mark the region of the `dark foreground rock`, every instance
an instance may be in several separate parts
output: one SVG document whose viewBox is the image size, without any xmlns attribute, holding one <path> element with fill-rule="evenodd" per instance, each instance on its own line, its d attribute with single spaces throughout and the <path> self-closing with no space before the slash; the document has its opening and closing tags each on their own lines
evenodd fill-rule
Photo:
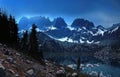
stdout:
<svg viewBox="0 0 120 77">
<path fill-rule="evenodd" d="M 0 77 L 89 77 L 89 76 L 79 73 L 78 72 L 73 70 L 70 68 L 63 66 L 61 66 L 55 63 L 51 62 L 47 60 L 43 61 L 46 63 L 44 65 L 40 63 L 40 62 L 36 60 L 31 57 L 27 56 L 26 55 L 11 48 L 9 48 L 5 46 L 5 47 L 1 45 L 0 48 Z"/>
</svg>

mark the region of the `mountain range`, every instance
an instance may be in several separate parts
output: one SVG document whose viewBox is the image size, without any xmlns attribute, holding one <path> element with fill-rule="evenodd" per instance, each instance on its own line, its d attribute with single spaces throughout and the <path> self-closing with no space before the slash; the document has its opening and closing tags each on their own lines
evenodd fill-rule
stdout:
<svg viewBox="0 0 120 77">
<path fill-rule="evenodd" d="M 37 33 L 39 44 L 40 51 L 43 51 L 44 55 L 44 58 L 51 61 L 55 61 L 57 63 L 64 65 L 68 65 L 74 63 L 76 64 L 76 61 L 79 56 L 81 60 L 81 63 L 93 63 L 91 64 L 97 63 L 111 65 L 116 67 L 120 67 L 120 23 L 115 24 L 114 23 L 112 27 L 106 28 L 101 25 L 96 26 L 93 22 L 81 18 L 77 18 L 73 21 L 71 25 L 68 25 L 63 18 L 60 17 L 56 18 L 52 21 L 48 18 L 44 17 L 36 17 L 28 18 L 30 19 L 23 17 L 18 24 L 19 30 L 19 34 L 21 37 L 24 31 L 25 33 L 25 30 L 31 31 L 31 25 L 35 23 L 37 26 Z"/>
<path fill-rule="evenodd" d="M 18 24 L 19 30 L 19 34 L 21 38 L 22 35 L 24 31 L 25 33 L 25 30 L 31 31 L 31 26 L 34 22 L 37 26 L 37 34 L 39 42 L 40 50 L 45 52 L 44 53 L 48 56 L 45 56 L 45 58 L 54 60 L 60 62 L 61 58 L 55 54 L 63 54 L 68 52 L 82 56 L 81 57 L 81 59 L 83 63 L 86 62 L 94 62 L 98 61 L 109 64 L 116 65 L 114 66 L 120 65 L 120 56 L 119 58 L 120 52 L 120 23 L 116 24 L 112 24 L 114 25 L 108 28 L 105 28 L 101 25 L 95 26 L 93 22 L 84 19 L 78 18 L 73 21 L 71 25 L 67 25 L 64 19 L 60 17 L 56 18 L 52 21 L 49 20 L 51 19 L 44 17 L 35 17 L 29 18 L 23 17 Z M 71 58 L 76 57 L 72 55 Z M 51 56 L 51 54 L 53 55 L 54 53 L 54 56 Z M 66 53 L 65 55 L 67 55 Z M 48 55 L 49 54 L 49 57 Z M 81 54 L 83 55 L 80 55 Z"/>
<path fill-rule="evenodd" d="M 119 35 L 120 31 L 120 24 L 113 24 L 113 26 L 109 28 L 105 28 L 101 25 L 95 26 L 94 23 L 88 20 L 83 19 L 79 18 L 77 18 L 73 21 L 71 25 L 67 25 L 64 19 L 60 17 L 56 18 L 52 21 L 47 17 L 43 17 L 39 16 L 41 17 L 35 17 L 27 18 L 25 17 L 21 18 L 21 19 L 18 24 L 19 29 L 19 33 L 23 32 L 25 30 L 30 30 L 31 28 L 31 26 L 34 22 L 37 26 L 37 30 L 38 32 L 42 32 L 44 33 L 51 38 L 57 40 L 64 42 L 77 43 L 81 43 L 81 44 L 85 43 L 90 44 L 97 44 L 108 45 L 112 43 L 118 42 L 120 37 Z M 109 43 L 106 43 L 107 42 Z"/>
</svg>

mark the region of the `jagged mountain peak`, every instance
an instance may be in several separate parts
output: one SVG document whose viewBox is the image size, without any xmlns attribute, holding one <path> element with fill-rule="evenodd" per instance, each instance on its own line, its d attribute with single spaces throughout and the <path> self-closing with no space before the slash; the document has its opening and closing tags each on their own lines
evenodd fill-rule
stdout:
<svg viewBox="0 0 120 77">
<path fill-rule="evenodd" d="M 98 25 L 96 28 L 103 30 L 105 30 L 105 29 L 102 25 Z"/>
<path fill-rule="evenodd" d="M 62 17 L 57 17 L 59 18 L 55 18 L 53 22 L 53 26 L 57 28 L 63 28 L 67 27 L 67 25 L 65 21 Z"/>
<path fill-rule="evenodd" d="M 71 26 L 72 27 L 78 28 L 85 27 L 88 29 L 95 27 L 94 26 L 93 22 L 88 21 L 88 20 L 78 18 L 74 20 Z"/>
<path fill-rule="evenodd" d="M 40 28 L 42 30 L 46 30 L 46 28 L 52 25 L 52 23 L 48 17 L 37 16 L 33 17 L 29 17 L 31 18 L 24 17 L 23 16 L 19 22 L 18 27 L 19 25 L 19 30 L 23 29 L 28 30 L 31 26 L 32 24 L 36 24 L 38 28 Z"/>
<path fill-rule="evenodd" d="M 24 29 L 25 27 L 25 25 L 27 29 L 29 30 L 30 26 L 31 23 L 31 26 L 33 22 L 36 22 L 38 25 L 38 30 L 36 30 L 40 32 L 41 31 L 48 35 L 49 36 L 53 37 L 51 38 L 53 39 L 63 41 L 75 43 L 89 43 L 89 44 L 101 42 L 103 39 L 103 41 L 111 38 L 112 39 L 119 39 L 120 36 L 118 36 L 120 32 L 120 23 L 116 24 L 115 24 L 111 27 L 108 29 L 104 28 L 102 25 L 98 25 L 96 28 L 92 22 L 87 20 L 78 18 L 73 21 L 72 25 L 70 25 L 68 26 L 63 18 L 59 17 L 54 19 L 54 20 L 50 22 L 49 18 L 43 17 L 37 17 L 37 19 L 40 19 L 38 20 L 32 21 L 32 18 L 30 22 L 29 19 L 25 18 L 22 19 L 27 21 L 26 22 L 24 21 L 25 22 L 21 25 L 24 25 L 23 28 Z M 34 18 L 36 19 L 36 17 Z M 27 25 L 27 27 L 26 25 L 26 23 Z M 29 28 L 28 27 L 29 25 Z"/>
</svg>

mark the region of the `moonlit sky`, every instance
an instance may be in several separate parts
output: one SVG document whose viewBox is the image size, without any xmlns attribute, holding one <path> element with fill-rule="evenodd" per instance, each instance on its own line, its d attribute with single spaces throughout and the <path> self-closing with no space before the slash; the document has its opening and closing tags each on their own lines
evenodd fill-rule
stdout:
<svg viewBox="0 0 120 77">
<path fill-rule="evenodd" d="M 96 26 L 100 24 L 101 25 L 105 27 L 109 27 L 116 23 L 120 23 L 120 0 L 0 0 L 0 7 L 5 10 L 8 14 L 12 14 L 16 19 L 18 23 L 19 21 L 19 19 L 24 16 L 29 17 L 38 16 L 42 16 L 51 17 L 49 18 L 53 20 L 53 18 L 59 17 L 63 17 L 67 23 L 68 24 L 70 25 L 75 18 L 83 18 L 92 21 Z"/>
</svg>

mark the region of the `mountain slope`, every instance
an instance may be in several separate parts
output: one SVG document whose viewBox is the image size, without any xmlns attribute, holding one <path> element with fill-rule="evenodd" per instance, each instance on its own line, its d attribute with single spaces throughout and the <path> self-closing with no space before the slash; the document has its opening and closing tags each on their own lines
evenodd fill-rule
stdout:
<svg viewBox="0 0 120 77">
<path fill-rule="evenodd" d="M 15 50 L 4 45 L 4 47 L 1 43 L 0 48 L 0 77 L 64 77 L 62 76 L 66 77 L 68 74 L 69 72 L 69 76 L 72 76 L 73 77 L 73 75 L 75 72 L 77 76 L 78 75 L 80 77 L 90 77 L 90 76 L 82 74 L 82 73 L 75 71 L 70 68 L 61 66 L 46 60 L 45 61 L 45 65 L 40 64 L 40 63 L 31 57 L 27 56 L 26 55 Z"/>
</svg>

